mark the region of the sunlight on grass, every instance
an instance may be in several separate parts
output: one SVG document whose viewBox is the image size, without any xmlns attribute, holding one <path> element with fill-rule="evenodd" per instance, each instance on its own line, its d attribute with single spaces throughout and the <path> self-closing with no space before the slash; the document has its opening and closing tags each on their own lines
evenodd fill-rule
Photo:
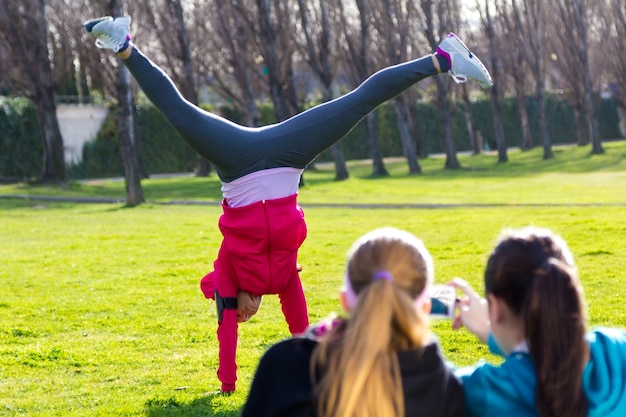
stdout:
<svg viewBox="0 0 626 417">
<path fill-rule="evenodd" d="M 300 191 L 300 203 L 305 204 L 349 204 L 357 200 L 361 203 L 372 204 L 493 204 L 501 205 L 560 203 L 578 204 L 613 203 L 625 203 L 622 185 L 626 180 L 626 140 L 604 143 L 606 152 L 601 155 L 589 155 L 590 147 L 554 147 L 554 159 L 544 160 L 540 147 L 529 151 L 512 150 L 508 151 L 509 163 L 498 163 L 494 153 L 473 156 L 467 155 L 458 156 L 463 168 L 456 170 L 443 169 L 445 159 L 433 157 L 421 160 L 422 174 L 408 175 L 406 161 L 400 158 L 389 158 L 385 164 L 391 176 L 376 179 L 371 176 L 371 161 L 349 161 L 350 179 L 339 182 L 334 180 L 334 164 L 315 164 L 316 169 L 304 171 L 305 185 Z M 218 204 L 221 200 L 221 184 L 214 174 L 205 178 L 196 178 L 190 175 L 164 179 L 148 179 L 141 182 L 148 202 L 191 201 L 210 201 Z M 65 187 L 57 187 L 23 184 L 0 186 L 0 197 L 7 194 L 24 196 L 52 195 L 58 197 L 97 197 L 125 199 L 124 181 L 91 180 L 80 183 L 72 183 Z"/>
<path fill-rule="evenodd" d="M 202 297 L 198 280 L 211 269 L 221 241 L 216 222 L 222 210 L 218 205 L 167 205 L 155 203 L 181 199 L 220 202 L 219 182 L 214 178 L 181 178 L 144 180 L 144 190 L 151 203 L 127 209 L 121 204 L 80 204 L 0 198 L 0 278 L 4 286 L 0 298 L 0 416 L 238 416 L 260 356 L 269 345 L 289 336 L 276 296 L 265 296 L 259 315 L 240 327 L 238 392 L 229 397 L 214 395 L 219 386 L 217 376 L 216 306 Z M 501 229 L 532 224 L 552 228 L 567 240 L 576 258 L 588 301 L 590 324 L 626 327 L 626 264 L 624 192 L 626 185 L 625 142 L 606 143 L 607 154 L 589 157 L 587 148 L 567 148 L 557 153 L 556 161 L 542 161 L 540 151 L 510 152 L 510 164 L 496 164 L 492 155 L 462 157 L 463 170 L 445 171 L 442 159 L 433 158 L 422 161 L 423 175 L 407 176 L 404 161 L 388 162 L 391 178 L 371 178 L 369 160 L 350 164 L 351 179 L 336 183 L 332 166 L 322 165 L 305 175 L 307 183 L 300 193 L 310 232 L 301 250 L 302 277 L 312 322 L 341 310 L 337 298 L 348 248 L 359 235 L 379 226 L 393 226 L 408 230 L 422 238 L 434 256 L 438 283 L 460 275 L 481 290 L 482 267 Z M 448 321 L 437 321 L 432 323 L 447 358 L 457 365 L 469 365 L 481 358 L 495 359 L 465 331 L 453 332 Z M 100 181 L 57 188 L 17 185 L 0 187 L 1 194 L 24 194 L 123 197 L 124 182 Z M 354 203 L 397 204 L 406 208 L 352 208 L 335 205 Z M 432 204 L 453 204 L 445 208 L 430 208 Z M 424 208 L 408 208 L 410 204 L 422 204 Z"/>
</svg>

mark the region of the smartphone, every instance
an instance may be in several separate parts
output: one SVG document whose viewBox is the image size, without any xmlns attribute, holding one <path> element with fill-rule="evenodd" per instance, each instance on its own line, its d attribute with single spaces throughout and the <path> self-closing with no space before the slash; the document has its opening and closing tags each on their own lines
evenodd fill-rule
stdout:
<svg viewBox="0 0 626 417">
<path fill-rule="evenodd" d="M 432 285 L 429 290 L 429 294 L 431 302 L 431 311 L 429 315 L 431 318 L 442 319 L 453 319 L 455 314 L 456 296 L 456 290 L 454 287 L 447 285 Z"/>
</svg>

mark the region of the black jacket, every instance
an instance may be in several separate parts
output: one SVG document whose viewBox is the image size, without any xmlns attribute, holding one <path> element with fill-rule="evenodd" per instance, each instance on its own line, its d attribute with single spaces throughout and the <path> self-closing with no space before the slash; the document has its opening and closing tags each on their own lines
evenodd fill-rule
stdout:
<svg viewBox="0 0 626 417">
<path fill-rule="evenodd" d="M 310 376 L 310 365 L 311 355 L 318 342 L 305 338 L 293 338 L 281 342 L 271 347 L 263 356 L 257 370 L 241 417 L 313 417 L 317 416 L 313 395 L 313 388 Z M 464 395 L 461 384 L 444 362 L 437 343 L 433 342 L 421 349 L 399 352 L 398 357 L 401 371 L 404 396 L 406 417 L 422 416 L 427 417 L 465 417 Z"/>
</svg>

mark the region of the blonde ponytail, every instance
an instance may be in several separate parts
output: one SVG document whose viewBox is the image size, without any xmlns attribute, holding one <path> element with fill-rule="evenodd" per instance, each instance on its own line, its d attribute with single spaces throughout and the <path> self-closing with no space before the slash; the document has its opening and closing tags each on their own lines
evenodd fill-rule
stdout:
<svg viewBox="0 0 626 417">
<path fill-rule="evenodd" d="M 397 352 L 423 346 L 428 343 L 429 335 L 427 317 L 415 307 L 414 301 L 432 278 L 432 260 L 420 241 L 408 233 L 392 229 L 385 229 L 370 233 L 356 243 L 350 253 L 348 268 L 350 283 L 358 295 L 358 301 L 352 310 L 350 320 L 323 339 L 313 355 L 313 363 L 321 377 L 316 386 L 318 413 L 319 417 L 362 417 L 387 416 L 392 417 L 404 415 L 404 400 Z M 384 279 L 373 279 L 382 275 Z"/>
</svg>

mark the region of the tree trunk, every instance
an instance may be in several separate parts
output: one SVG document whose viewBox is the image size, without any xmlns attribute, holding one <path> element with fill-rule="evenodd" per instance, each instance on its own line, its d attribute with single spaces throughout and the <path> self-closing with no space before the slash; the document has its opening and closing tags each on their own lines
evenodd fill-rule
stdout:
<svg viewBox="0 0 626 417">
<path fill-rule="evenodd" d="M 501 163 L 508 162 L 507 148 L 505 140 L 504 130 L 502 120 L 502 111 L 501 100 L 499 92 L 499 85 L 494 82 L 494 84 L 490 91 L 493 122 L 496 144 L 498 152 L 498 162 Z"/>
<path fill-rule="evenodd" d="M 499 51 L 499 41 L 491 14 L 491 9 L 488 2 L 485 2 L 483 25 L 489 41 L 491 68 L 491 73 L 493 80 L 493 85 L 490 91 L 492 114 L 496 145 L 498 152 L 498 163 L 508 162 L 507 148 L 504 133 L 502 117 L 502 94 L 499 86 L 504 85 L 500 74 L 501 58 Z"/>
<path fill-rule="evenodd" d="M 355 0 L 358 12 L 358 23 L 352 31 L 348 22 L 354 17 L 351 12 L 346 12 L 342 0 L 337 0 L 338 12 L 341 24 L 341 30 L 346 43 L 346 50 L 347 60 L 349 64 L 348 69 L 351 76 L 351 80 L 354 85 L 358 85 L 370 75 L 370 22 L 370 4 L 364 0 Z M 373 175 L 378 176 L 387 176 L 388 173 L 385 167 L 378 139 L 376 124 L 375 111 L 374 111 L 365 116 L 365 124 L 370 152 L 372 160 Z"/>
<path fill-rule="evenodd" d="M 270 97 L 274 106 L 274 114 L 277 122 L 285 120 L 294 114 L 290 112 L 285 91 L 284 82 L 279 54 L 276 47 L 276 36 L 274 27 L 271 1 L 263 0 L 256 0 L 259 13 L 259 18 L 260 30 L 259 35 L 263 50 L 263 57 L 267 66 Z"/>
<path fill-rule="evenodd" d="M 335 181 L 341 181 L 345 180 L 349 178 L 349 172 L 347 168 L 345 156 L 343 149 L 341 140 L 330 147 L 330 148 L 335 167 Z M 330 88 L 325 88 L 325 102 L 333 98 L 330 95 Z"/>
<path fill-rule="evenodd" d="M 118 106 L 118 114 L 117 118 L 120 143 L 120 150 L 124 167 L 126 196 L 126 204 L 130 206 L 137 206 L 145 201 L 141 184 L 141 177 L 139 167 L 139 160 L 135 143 L 134 102 L 131 89 L 131 82 L 130 73 L 126 67 L 120 64 L 118 68 L 116 85 L 117 89 Z M 109 4 L 109 10 L 113 16 L 120 16 L 124 15 L 124 9 L 123 0 L 112 0 Z"/>
<path fill-rule="evenodd" d="M 464 105 L 463 111 L 467 130 L 470 141 L 471 148 L 474 155 L 480 154 L 481 150 L 477 142 L 476 135 L 474 131 L 473 124 L 473 117 L 471 111 L 471 105 L 466 84 L 462 88 L 462 98 Z"/>
<path fill-rule="evenodd" d="M 54 85 L 54 75 L 50 59 L 49 42 L 48 22 L 46 16 L 46 3 L 42 0 L 23 0 L 19 1 L 4 1 L 0 3 L 0 70 L 1 78 L 8 80 L 19 94 L 32 100 L 35 108 L 43 139 L 43 166 L 39 181 L 62 182 L 66 181 L 63 141 L 58 123 L 53 95 Z"/>
<path fill-rule="evenodd" d="M 207 177 L 211 171 L 211 167 L 209 162 L 204 158 L 201 155 L 197 154 L 195 173 L 196 178 L 197 177 Z"/>
<path fill-rule="evenodd" d="M 423 141 L 419 126 L 420 121 L 418 116 L 418 112 L 416 103 L 418 99 L 412 95 L 412 90 L 409 90 L 404 93 L 408 98 L 408 102 L 407 109 L 409 113 L 409 117 L 411 129 L 411 135 L 414 139 L 415 147 L 415 151 L 418 158 L 424 158 L 428 156 L 428 153 Z"/>
<path fill-rule="evenodd" d="M 384 161 L 378 140 L 376 123 L 375 112 L 372 112 L 365 117 L 366 136 L 367 135 L 371 158 L 372 160 L 372 172 L 374 176 L 388 176 L 389 174 L 385 166 Z"/>
<path fill-rule="evenodd" d="M 176 55 L 180 59 L 182 66 L 182 77 L 179 78 L 183 95 L 187 100 L 198 106 L 198 96 L 194 71 L 191 53 L 190 38 L 184 16 L 181 0 L 167 0 L 167 4 L 170 13 L 173 19 L 175 34 L 177 40 L 178 50 Z M 195 177 L 207 177 L 211 171 L 211 166 L 209 162 L 197 153 L 196 160 Z"/>
<path fill-rule="evenodd" d="M 522 130 L 522 142 L 521 149 L 526 150 L 533 148 L 534 144 L 531 133 L 529 120 L 524 91 L 520 88 L 516 88 L 516 101 L 518 108 L 521 128 Z"/>
<path fill-rule="evenodd" d="M 309 14 L 304 0 L 298 0 L 298 7 L 300 12 L 301 28 L 305 41 L 301 47 L 304 52 L 307 64 L 317 77 L 322 85 L 323 99 L 326 102 L 340 95 L 338 89 L 334 88 L 335 71 L 331 62 L 334 58 L 333 49 L 330 44 L 330 40 L 333 36 L 333 32 L 336 28 L 331 23 L 327 2 L 323 0 L 319 2 L 318 14 Z M 331 146 L 331 152 L 335 165 L 335 180 L 346 180 L 349 175 L 341 143 L 340 141 Z M 315 19 L 310 23 L 311 17 Z"/>
<path fill-rule="evenodd" d="M 583 118 L 582 105 L 576 101 L 573 106 L 576 128 L 576 142 L 578 146 L 586 145 L 586 141 L 585 136 L 583 136 L 584 127 Z"/>
<path fill-rule="evenodd" d="M 346 165 L 345 156 L 341 147 L 341 141 L 331 146 L 331 152 L 335 165 L 335 180 L 340 181 L 345 180 L 349 178 L 349 173 Z"/>
<path fill-rule="evenodd" d="M 44 147 L 43 158 L 43 167 L 40 180 L 46 182 L 54 182 L 61 183 L 66 181 L 67 177 L 64 156 L 64 149 L 63 140 L 60 132 L 52 90 L 46 89 L 35 96 L 33 102 L 42 133 Z"/>
<path fill-rule="evenodd" d="M 589 63 L 589 47 L 588 34 L 590 30 L 587 18 L 588 5 L 585 0 L 579 0 L 570 4 L 573 11 L 572 14 L 574 18 L 574 26 L 577 33 L 576 37 L 580 43 L 577 49 L 582 67 L 582 78 L 584 89 L 584 96 L 589 136 L 592 146 L 591 154 L 601 154 L 605 152 L 602 146 L 599 131 L 597 114 L 595 109 L 593 97 L 593 85 Z"/>
<path fill-rule="evenodd" d="M 421 168 L 418 162 L 414 144 L 410 133 L 408 116 L 403 97 L 399 96 L 393 99 L 393 103 L 397 119 L 397 123 L 405 156 L 407 160 L 409 170 L 409 174 L 417 174 L 422 172 Z"/>
<path fill-rule="evenodd" d="M 141 180 L 150 178 L 149 174 L 145 166 L 145 162 L 142 153 L 142 143 L 140 135 L 136 135 L 135 140 L 135 151 L 137 155 L 139 175 Z M 134 132 L 139 132 L 137 110 L 137 106 L 133 105 L 132 110 L 133 111 L 132 115 L 134 126 Z"/>
<path fill-rule="evenodd" d="M 619 121 L 619 130 L 622 136 L 622 137 L 626 137 L 626 105 L 621 105 L 618 101 L 617 110 Z"/>
<path fill-rule="evenodd" d="M 550 159 L 554 157 L 550 140 L 547 129 L 545 109 L 545 99 L 544 95 L 543 74 L 539 73 L 540 74 L 535 73 L 535 76 L 538 77 L 536 84 L 537 86 L 537 101 L 538 107 L 539 127 L 540 133 L 542 140 L 542 144 L 544 151 L 543 159 Z"/>
<path fill-rule="evenodd" d="M 135 134 L 133 116 L 133 99 L 130 87 L 130 74 L 126 66 L 120 65 L 118 75 L 118 94 L 119 108 L 117 117 L 120 142 L 120 150 L 123 162 L 125 177 L 126 199 L 127 205 L 134 206 L 141 204 L 145 201 L 141 184 L 141 179 L 135 143 Z"/>
<path fill-rule="evenodd" d="M 521 7 L 517 0 L 511 0 L 510 4 L 511 8 L 511 20 L 507 24 L 510 30 L 515 35 L 520 52 L 530 68 L 535 81 L 537 105 L 539 124 L 539 132 L 544 150 L 544 159 L 551 159 L 553 154 L 546 123 L 544 90 L 545 90 L 544 80 L 545 74 L 544 55 L 544 40 L 542 39 L 544 23 L 542 5 L 542 1 L 538 0 L 521 0 Z"/>
<path fill-rule="evenodd" d="M 587 110 L 586 114 L 589 136 L 592 147 L 591 154 L 603 154 L 604 152 L 601 141 L 599 131 L 597 114 L 596 113 L 594 103 L 592 96 L 592 84 L 589 72 L 588 71 L 583 74 L 583 83 L 585 87 L 585 106 Z"/>
<path fill-rule="evenodd" d="M 436 78 L 437 90 L 437 104 L 439 112 L 441 124 L 443 131 L 443 138 L 446 157 L 444 168 L 447 169 L 457 169 L 461 167 L 460 163 L 458 160 L 456 146 L 454 142 L 452 131 L 450 106 L 448 98 L 448 89 L 441 78 Z"/>
</svg>

